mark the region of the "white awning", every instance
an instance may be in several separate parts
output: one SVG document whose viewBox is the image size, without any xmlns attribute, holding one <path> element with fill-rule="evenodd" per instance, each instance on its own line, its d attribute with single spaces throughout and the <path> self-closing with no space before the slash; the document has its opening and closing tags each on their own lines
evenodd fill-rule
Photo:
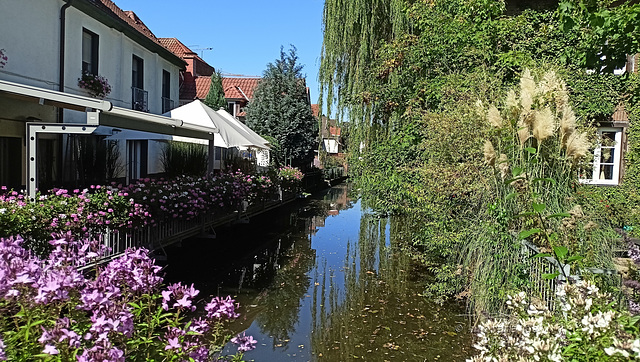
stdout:
<svg viewBox="0 0 640 362">
<path fill-rule="evenodd" d="M 114 106 L 108 101 L 51 90 L 0 80 L 0 92 L 11 94 L 16 97 L 43 105 L 48 105 L 87 113 L 87 124 L 108 126 L 117 128 L 194 138 L 207 139 L 214 139 L 214 133 L 218 132 L 214 124 L 202 125 L 163 116 Z"/>
</svg>

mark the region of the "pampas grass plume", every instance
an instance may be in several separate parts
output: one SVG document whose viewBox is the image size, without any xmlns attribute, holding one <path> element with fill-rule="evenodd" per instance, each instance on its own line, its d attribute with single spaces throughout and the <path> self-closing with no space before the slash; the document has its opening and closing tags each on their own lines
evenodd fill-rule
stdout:
<svg viewBox="0 0 640 362">
<path fill-rule="evenodd" d="M 555 118 L 550 108 L 546 107 L 541 111 L 535 112 L 533 129 L 533 133 L 534 137 L 538 140 L 538 144 L 542 142 L 546 139 L 554 134 L 555 130 Z"/>
<path fill-rule="evenodd" d="M 490 125 L 494 127 L 495 128 L 502 128 L 503 124 L 503 121 L 499 111 L 494 105 L 491 105 L 488 110 L 487 113 L 487 119 Z"/>
<path fill-rule="evenodd" d="M 522 146 L 524 144 L 530 136 L 530 132 L 529 127 L 521 118 L 518 122 L 518 130 L 517 132 L 519 140 Z"/>
<path fill-rule="evenodd" d="M 497 167 L 501 173 L 501 177 L 504 181 L 509 174 L 509 168 L 508 159 L 506 154 L 500 154 L 499 158 L 498 159 L 498 163 Z"/>
<path fill-rule="evenodd" d="M 569 138 L 574 132 L 576 128 L 576 119 L 575 115 L 573 111 L 569 106 L 565 106 L 565 107 L 562 113 L 562 117 L 560 120 L 560 133 L 562 145 L 564 147 L 566 147 Z"/>
<path fill-rule="evenodd" d="M 496 155 L 495 150 L 491 142 L 492 141 L 486 140 L 484 144 L 484 150 L 483 148 L 485 162 L 489 165 L 493 167 L 495 167 Z"/>
<path fill-rule="evenodd" d="M 532 107 L 533 103 L 533 99 L 536 93 L 536 85 L 534 80 L 529 69 L 525 69 L 521 78 L 520 83 L 520 102 L 523 108 L 523 112 L 527 113 Z"/>
<path fill-rule="evenodd" d="M 588 141 L 586 133 L 574 132 L 568 138 L 566 149 L 566 153 L 567 157 L 572 159 L 575 162 L 586 156 L 589 152 L 590 142 Z"/>
</svg>

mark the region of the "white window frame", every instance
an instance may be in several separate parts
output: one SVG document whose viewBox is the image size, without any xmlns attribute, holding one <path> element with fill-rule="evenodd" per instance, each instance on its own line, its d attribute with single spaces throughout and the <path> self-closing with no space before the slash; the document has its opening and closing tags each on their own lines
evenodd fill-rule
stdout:
<svg viewBox="0 0 640 362">
<path fill-rule="evenodd" d="M 582 183 L 598 185 L 618 185 L 619 181 L 622 162 L 622 142 L 623 128 L 617 127 L 601 127 L 597 129 L 598 139 L 598 143 L 594 149 L 593 168 L 590 178 L 580 180 Z M 614 156 L 613 163 L 608 163 L 604 165 L 613 165 L 613 172 L 612 179 L 608 180 L 599 178 L 602 171 L 601 156 L 603 147 L 600 142 L 603 132 L 615 132 L 615 144 L 612 146 L 604 146 L 604 148 L 611 148 L 614 152 Z"/>
</svg>

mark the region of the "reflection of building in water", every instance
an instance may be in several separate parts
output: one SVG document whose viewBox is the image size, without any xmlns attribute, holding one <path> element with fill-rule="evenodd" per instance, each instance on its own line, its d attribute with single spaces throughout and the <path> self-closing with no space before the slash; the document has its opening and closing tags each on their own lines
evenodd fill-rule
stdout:
<svg viewBox="0 0 640 362">
<path fill-rule="evenodd" d="M 312 219 L 311 225 L 311 229 L 315 229 L 319 227 L 324 227 L 325 225 L 325 221 L 326 217 L 324 216 L 314 216 Z"/>
</svg>

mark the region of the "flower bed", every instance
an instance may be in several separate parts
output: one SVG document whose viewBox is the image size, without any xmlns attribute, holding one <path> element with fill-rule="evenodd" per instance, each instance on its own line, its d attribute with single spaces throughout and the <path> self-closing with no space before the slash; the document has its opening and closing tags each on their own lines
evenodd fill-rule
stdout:
<svg viewBox="0 0 640 362">
<path fill-rule="evenodd" d="M 148 256 L 146 249 L 128 249 L 123 256 L 102 267 L 97 267 L 95 273 L 86 276 L 77 270 L 103 255 L 104 249 L 94 240 L 74 240 L 69 233 L 50 241 L 54 249 L 47 258 L 39 258 L 23 247 L 21 238 L 0 239 L 0 341 L 0 360 L 24 361 L 39 358 L 66 361 L 137 361 L 144 360 L 167 361 L 179 360 L 206 361 L 216 360 L 222 345 L 230 338 L 226 329 L 226 322 L 238 317 L 236 303 L 230 298 L 214 298 L 202 308 L 195 298 L 200 293 L 192 286 L 184 286 L 178 283 L 163 288 L 160 270 Z M 239 345 L 237 359 L 241 359 L 241 353 L 254 348 L 255 340 L 243 334 L 231 340 Z M 186 319 L 187 313 L 198 317 Z"/>
<path fill-rule="evenodd" d="M 42 245 L 42 241 L 49 240 L 52 234 L 70 231 L 75 235 L 86 234 L 89 230 L 96 231 L 101 231 L 107 228 L 120 229 L 132 228 L 147 224 L 150 216 L 144 205 L 137 203 L 124 192 L 99 186 L 93 186 L 89 189 L 77 190 L 54 189 L 48 194 L 37 194 L 34 203 L 29 202 L 26 194 L 2 188 L 5 193 L 0 195 L 0 237 L 6 237 L 14 235 L 22 235 L 29 243 L 41 241 L 39 252 L 47 251 L 46 245 Z"/>
<path fill-rule="evenodd" d="M 278 176 L 280 180 L 282 189 L 285 192 L 296 192 L 300 191 L 302 184 L 302 180 L 304 176 L 302 172 L 298 168 L 287 166 L 278 169 Z"/>
<path fill-rule="evenodd" d="M 48 194 L 37 194 L 35 202 L 31 203 L 25 194 L 3 188 L 4 193 L 0 195 L 0 238 L 19 234 L 25 239 L 29 247 L 43 255 L 50 249 L 46 242 L 53 233 L 71 232 L 77 236 L 86 236 L 88 232 L 99 233 L 107 231 L 125 231 L 170 220 L 192 220 L 204 215 L 224 215 L 240 209 L 244 200 L 251 204 L 272 200 L 276 197 L 279 183 L 285 192 L 299 189 L 302 174 L 296 169 L 287 168 L 282 177 L 275 180 L 265 175 L 248 175 L 239 171 L 219 174 L 211 177 L 180 177 L 169 180 L 161 179 L 156 180 L 148 178 L 138 180 L 129 185 L 92 186 L 88 189 L 78 190 L 53 189 Z"/>
</svg>

